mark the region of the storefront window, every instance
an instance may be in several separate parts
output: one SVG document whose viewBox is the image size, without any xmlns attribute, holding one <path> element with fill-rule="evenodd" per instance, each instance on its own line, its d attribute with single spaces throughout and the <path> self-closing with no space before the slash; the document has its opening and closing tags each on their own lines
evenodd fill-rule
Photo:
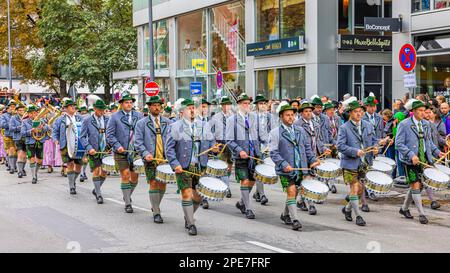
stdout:
<svg viewBox="0 0 450 273">
<path fill-rule="evenodd" d="M 418 89 L 416 93 L 427 93 L 431 96 L 443 95 L 449 98 L 450 94 L 450 54 L 445 54 L 443 55 L 425 56 L 417 58 L 417 67 L 416 71 L 418 80 L 417 81 Z"/>
<path fill-rule="evenodd" d="M 261 42 L 283 38 L 293 37 L 302 35 L 305 31 L 305 0 L 256 0 L 256 38 L 257 42 Z"/>
<path fill-rule="evenodd" d="M 352 13 L 352 0 L 339 0 L 339 8 L 338 6 L 339 14 L 339 34 L 351 34 L 352 32 L 353 23 L 352 25 L 353 20 Z"/>
<path fill-rule="evenodd" d="M 208 72 L 207 63 L 206 38 L 206 10 L 184 15 L 177 18 L 177 29 L 178 33 L 177 37 L 178 61 L 178 68 L 177 75 L 186 75 L 193 76 L 193 67 L 195 67 L 198 74 L 205 74 Z"/>
<path fill-rule="evenodd" d="M 413 13 L 415 12 L 426 11 L 430 10 L 430 0 L 412 0 L 411 8 Z"/>
<path fill-rule="evenodd" d="M 297 68 L 274 69 L 267 70 L 257 71 L 257 93 L 261 93 L 265 95 L 268 99 L 280 99 L 301 97 L 304 98 L 305 96 L 305 71 L 304 67 L 295 67 Z"/>
<path fill-rule="evenodd" d="M 342 100 L 344 95 L 348 93 L 352 95 L 353 74 L 353 66 L 351 65 L 339 65 L 338 70 L 338 100 Z"/>
<path fill-rule="evenodd" d="M 391 78 L 392 80 L 392 69 L 390 66 L 358 65 L 354 65 L 354 77 L 353 95 L 359 98 L 359 99 L 363 99 L 369 95 L 370 93 L 374 93 L 375 97 L 379 100 L 379 108 L 387 108 L 391 107 L 392 87 Z M 362 81 L 362 76 L 364 76 L 364 81 Z M 341 77 L 338 78 L 341 80 Z"/>
<path fill-rule="evenodd" d="M 194 80 L 195 79 L 190 77 L 186 77 L 184 78 L 178 78 L 177 81 L 177 98 L 189 98 L 191 97 L 190 88 L 190 83 L 195 81 L 203 83 L 202 84 L 202 90 L 204 93 L 207 88 L 206 77 L 198 77 Z"/>
<path fill-rule="evenodd" d="M 225 71 L 236 71 L 245 69 L 246 46 L 245 43 L 245 8 L 240 2 L 230 4 L 217 7 L 211 9 L 211 22 L 210 26 L 211 44 L 211 55 L 212 69 L 211 73 L 215 73 L 219 70 Z"/>
<path fill-rule="evenodd" d="M 160 88 L 160 91 L 158 95 L 162 98 L 163 98 L 167 101 L 169 101 L 170 87 L 169 81 L 170 82 L 169 78 L 156 78 L 155 80 L 158 84 Z"/>
<path fill-rule="evenodd" d="M 239 73 L 223 73 L 223 85 L 222 90 L 220 96 L 225 96 L 237 98 L 241 93 L 246 92 L 245 87 L 245 75 L 244 71 Z M 209 94 L 208 99 L 216 99 L 219 97 L 217 88 L 216 75 L 211 75 L 210 77 L 211 85 Z M 249 92 L 246 93 L 249 94 Z"/>
<path fill-rule="evenodd" d="M 450 8 L 450 0 L 435 0 L 435 9 Z"/>
<path fill-rule="evenodd" d="M 154 36 L 153 34 L 154 63 L 155 69 L 159 70 L 162 69 L 167 69 L 169 65 L 169 33 L 166 19 L 158 22 L 153 23 L 153 30 Z M 149 69 L 150 66 L 149 61 L 150 60 L 149 55 L 149 36 L 148 25 L 144 25 L 145 41 L 145 47 L 144 52 L 145 64 L 145 68 Z"/>
</svg>

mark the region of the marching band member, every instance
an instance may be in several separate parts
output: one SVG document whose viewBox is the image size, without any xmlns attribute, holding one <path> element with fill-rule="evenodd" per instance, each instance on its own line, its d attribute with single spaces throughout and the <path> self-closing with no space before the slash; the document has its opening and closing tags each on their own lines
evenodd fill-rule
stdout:
<svg viewBox="0 0 450 273">
<path fill-rule="evenodd" d="M 12 174 L 17 171 L 17 156 L 15 144 L 12 138 L 12 133 L 9 128 L 10 121 L 13 113 L 16 107 L 16 102 L 11 99 L 7 105 L 7 112 L 2 115 L 1 124 L 0 122 L 1 127 L 4 131 L 4 143 L 5 149 L 8 155 L 7 170 Z"/>
<path fill-rule="evenodd" d="M 353 221 L 352 214 L 352 207 L 356 217 L 356 225 L 365 227 L 366 223 L 360 214 L 359 207 L 359 197 L 364 194 L 365 188 L 361 180 L 364 179 L 367 172 L 373 161 L 373 155 L 378 153 L 378 149 L 373 146 L 378 143 L 372 126 L 368 123 L 362 120 L 363 112 L 362 105 L 357 101 L 356 97 L 352 97 L 343 102 L 350 116 L 349 121 L 340 127 L 338 134 L 337 146 L 338 150 L 342 155 L 341 160 L 341 166 L 343 170 L 344 184 L 350 184 L 350 194 L 349 198 L 350 202 L 342 209 L 342 211 L 347 221 Z M 362 203 L 364 211 L 369 211 L 367 204 Z M 363 150 L 370 147 L 373 147 L 372 152 Z M 383 140 L 379 142 L 383 145 Z"/>
<path fill-rule="evenodd" d="M 281 220 L 288 225 L 292 225 L 292 230 L 299 230 L 302 226 L 298 218 L 296 205 L 297 189 L 300 186 L 302 179 L 308 175 L 308 171 L 303 171 L 293 170 L 296 168 L 308 168 L 308 165 L 313 168 L 321 163 L 316 161 L 316 157 L 306 136 L 307 134 L 303 128 L 294 125 L 295 115 L 296 109 L 286 102 L 282 102 L 278 107 L 277 111 L 280 117 L 281 125 L 270 132 L 270 155 L 275 164 L 276 171 L 280 178 L 281 184 L 287 195 L 285 210 L 281 215 Z"/>
<path fill-rule="evenodd" d="M 206 100 L 207 99 L 202 98 L 200 108 L 198 112 L 200 112 L 199 113 L 196 118 L 195 122 L 200 126 L 201 130 L 201 135 L 203 135 L 206 128 L 210 126 L 209 122 L 210 120 L 209 115 L 208 117 L 209 112 L 209 108 L 211 104 L 211 103 Z M 205 197 L 202 201 L 201 206 L 202 204 L 203 209 L 208 209 L 209 207 L 209 203 L 208 201 Z"/>
<path fill-rule="evenodd" d="M 57 119 L 53 125 L 52 133 L 52 137 L 55 141 L 55 145 L 59 145 L 62 159 L 63 163 L 67 164 L 67 176 L 69 183 L 70 195 L 76 195 L 76 181 L 81 171 L 81 159 L 71 158 L 68 153 L 68 146 L 67 131 L 68 129 L 77 130 L 76 125 L 77 122 L 82 122 L 82 117 L 76 114 L 76 105 L 74 101 L 68 97 L 63 100 L 63 107 L 65 110 L 63 115 Z"/>
<path fill-rule="evenodd" d="M 102 168 L 102 158 L 107 147 L 106 138 L 106 126 L 108 123 L 109 118 L 104 115 L 105 110 L 107 107 L 104 101 L 98 97 L 91 94 L 89 100 L 94 100 L 93 104 L 94 114 L 84 118 L 81 129 L 80 140 L 88 155 L 88 157 L 90 168 L 93 174 L 92 180 L 94 185 L 94 188 L 92 192 L 95 197 L 98 204 L 103 204 L 103 199 L 101 191 L 101 187 L 106 179 L 107 173 Z"/>
<path fill-rule="evenodd" d="M 25 104 L 20 104 L 16 106 L 16 114 L 11 117 L 9 125 L 10 132 L 12 133 L 12 138 L 15 143 L 15 146 L 17 150 L 17 160 L 18 174 L 18 178 L 21 178 L 26 175 L 25 169 L 26 161 L 26 147 L 25 140 L 21 133 L 22 120 L 25 115 Z"/>
<path fill-rule="evenodd" d="M 188 235 L 197 235 L 197 230 L 194 220 L 194 214 L 203 200 L 196 190 L 199 179 L 195 174 L 200 174 L 207 164 L 208 154 L 197 156 L 215 145 L 215 141 L 213 135 L 207 132 L 203 136 L 198 122 L 195 122 L 195 109 L 194 102 L 189 98 L 183 100 L 179 108 L 182 114 L 182 118 L 171 125 L 166 144 L 165 152 L 170 165 L 175 172 L 178 188 L 181 192 L 182 198 L 182 205 L 185 218 L 185 227 L 188 231 Z M 219 148 L 215 147 L 212 152 L 217 153 Z"/>
<path fill-rule="evenodd" d="M 335 105 L 334 104 L 330 102 L 326 102 L 323 106 L 323 110 L 325 113 L 325 118 L 327 118 L 329 122 L 330 126 L 330 130 L 328 133 L 328 143 L 325 144 L 331 145 L 330 149 L 332 153 L 332 157 L 335 158 L 337 157 L 337 150 L 336 145 L 339 128 L 341 124 L 340 118 L 336 115 L 335 109 Z M 335 185 L 334 184 L 334 180 L 329 180 L 328 185 L 332 193 L 337 193 L 337 189 Z"/>
<path fill-rule="evenodd" d="M 0 134 L 0 165 L 7 164 L 7 154 L 5 150 L 4 145 L 3 134 Z M 1 104 L 0 105 L 0 130 L 4 130 L 2 129 L 1 128 L 1 122 L 3 113 L 5 106 Z"/>
<path fill-rule="evenodd" d="M 249 219 L 254 219 L 255 215 L 251 209 L 249 197 L 252 189 L 255 183 L 254 174 L 256 163 L 255 158 L 261 158 L 260 145 L 258 138 L 256 122 L 257 122 L 256 114 L 250 112 L 250 98 L 244 93 L 243 93 L 237 97 L 238 111 L 227 119 L 226 130 L 227 144 L 231 151 L 235 160 L 235 167 L 236 181 L 239 181 L 241 185 L 241 199 L 236 203 L 236 207 Z"/>
<path fill-rule="evenodd" d="M 331 130 L 330 126 L 329 121 L 326 117 L 322 112 L 323 107 L 323 103 L 320 97 L 316 95 L 315 95 L 311 97 L 311 103 L 314 107 L 313 114 L 313 121 L 319 124 L 320 128 L 318 135 L 323 144 L 330 143 L 329 137 L 329 133 Z"/>
<path fill-rule="evenodd" d="M 38 180 L 38 171 L 42 164 L 44 144 L 48 138 L 47 133 L 48 129 L 49 129 L 45 119 L 40 121 L 35 127 L 34 120 L 38 114 L 38 108 L 33 105 L 29 105 L 27 109 L 28 118 L 23 121 L 21 131 L 21 135 L 25 137 L 25 142 L 27 151 L 27 155 L 29 160 L 30 166 L 33 176 L 32 180 L 32 184 L 36 184 Z M 43 138 L 41 139 L 33 137 L 33 133 L 38 133 L 43 135 Z"/>
<path fill-rule="evenodd" d="M 375 95 L 371 92 L 368 97 L 364 100 L 364 105 L 366 109 L 366 111 L 364 115 L 363 120 L 370 123 L 373 127 L 375 132 L 375 136 L 379 139 L 381 139 L 385 137 L 384 128 L 384 124 L 382 116 L 378 113 L 376 112 L 377 108 L 377 104 L 378 102 L 375 97 Z"/>
<path fill-rule="evenodd" d="M 223 96 L 220 102 L 221 107 L 221 111 L 215 114 L 212 118 L 211 123 L 211 127 L 215 137 L 216 142 L 225 145 L 226 143 L 226 121 L 228 117 L 232 114 L 232 103 L 229 97 Z M 228 187 L 226 194 L 226 197 L 229 198 L 232 196 L 229 184 L 230 182 L 229 177 L 230 177 L 233 164 L 232 157 L 230 150 L 227 146 L 220 155 L 220 159 L 224 161 L 228 164 L 228 174 L 226 177 L 222 177 L 222 179 Z"/>
<path fill-rule="evenodd" d="M 80 175 L 80 182 L 85 182 L 83 181 L 88 180 L 86 173 L 86 169 L 88 164 L 88 156 L 86 152 L 82 159 L 82 171 Z M 78 108 L 79 114 L 83 120 L 90 117 L 91 116 L 89 112 L 88 111 L 88 107 L 84 101 L 82 101 Z"/>
<path fill-rule="evenodd" d="M 431 131 L 428 122 L 424 121 L 424 116 L 427 105 L 422 101 L 414 99 L 410 99 L 405 105 L 406 110 L 413 112 L 413 116 L 408 118 L 401 122 L 398 126 L 395 142 L 396 147 L 400 155 L 400 160 L 403 164 L 406 174 L 406 180 L 410 187 L 405 198 L 404 204 L 400 209 L 399 213 L 408 219 L 414 219 L 409 210 L 409 206 L 413 200 L 419 212 L 419 220 L 421 224 L 427 224 L 428 220 L 425 215 L 422 205 L 421 193 L 423 186 L 421 179 L 421 175 L 423 172 L 423 164 L 433 164 L 432 156 L 441 158 L 444 154 L 433 144 L 431 137 Z"/>
<path fill-rule="evenodd" d="M 327 155 L 331 154 L 331 150 L 325 147 L 320 137 L 321 131 L 320 122 L 313 122 L 313 113 L 315 106 L 308 102 L 304 102 L 300 107 L 299 112 L 300 110 L 301 118 L 295 122 L 296 127 L 297 126 L 304 129 L 306 133 L 304 136 L 316 157 L 323 154 Z M 308 211 L 310 215 L 316 215 L 317 211 L 312 201 L 307 201 L 308 205 L 306 205 L 305 200 L 301 197 L 301 201 L 296 204 L 303 211 Z"/>
<path fill-rule="evenodd" d="M 162 164 L 165 157 L 164 147 L 168 137 L 169 127 L 172 121 L 160 115 L 161 111 L 162 102 L 159 96 L 151 96 L 146 103 L 150 113 L 147 118 L 141 119 L 136 125 L 136 134 L 135 138 L 136 150 L 143 160 L 145 167 L 146 178 L 149 185 L 149 198 L 153 214 L 153 219 L 155 223 L 163 223 L 163 218 L 161 217 L 160 204 L 164 196 L 166 189 L 166 184 L 156 181 L 156 169 L 158 165 Z"/>
<path fill-rule="evenodd" d="M 270 130 L 271 123 L 271 119 L 269 114 L 267 110 L 267 104 L 268 100 L 262 94 L 258 94 L 255 98 L 254 104 L 256 105 L 256 114 L 257 120 L 256 124 L 257 128 L 258 138 L 261 146 L 260 147 L 261 151 L 264 151 L 268 145 L 268 137 Z M 267 204 L 268 200 L 265 194 L 264 189 L 264 185 L 261 181 L 256 181 L 256 190 L 253 196 L 255 200 L 263 205 Z"/>
<path fill-rule="evenodd" d="M 130 93 L 125 91 L 119 101 L 121 108 L 121 110 L 113 114 L 108 122 L 106 132 L 107 142 L 113 149 L 115 162 L 120 172 L 121 178 L 121 187 L 125 204 L 125 211 L 128 213 L 133 213 L 133 209 L 131 203 L 131 196 L 138 182 L 138 173 L 136 173 L 134 169 L 135 151 L 135 132 L 136 124 L 143 116 L 142 114 L 134 110 L 133 107 L 135 100 Z"/>
</svg>

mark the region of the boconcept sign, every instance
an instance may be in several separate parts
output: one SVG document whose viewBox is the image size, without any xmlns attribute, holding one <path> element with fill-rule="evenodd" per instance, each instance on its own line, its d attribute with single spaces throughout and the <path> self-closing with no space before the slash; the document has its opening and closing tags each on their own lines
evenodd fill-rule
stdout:
<svg viewBox="0 0 450 273">
<path fill-rule="evenodd" d="M 365 31 L 373 31 L 378 32 L 382 31 L 387 32 L 401 32 L 402 28 L 402 22 L 400 18 L 390 18 L 370 17 L 365 17 L 364 20 Z"/>
</svg>

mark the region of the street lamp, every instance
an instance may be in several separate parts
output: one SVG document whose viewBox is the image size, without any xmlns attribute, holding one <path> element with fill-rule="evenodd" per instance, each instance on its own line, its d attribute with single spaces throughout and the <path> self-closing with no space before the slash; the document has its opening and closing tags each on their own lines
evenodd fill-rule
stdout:
<svg viewBox="0 0 450 273">
<path fill-rule="evenodd" d="M 11 38 L 11 34 L 10 15 L 10 0 L 7 0 L 7 15 L 8 33 L 8 74 L 9 88 L 11 91 L 12 87 L 12 57 Z"/>
<path fill-rule="evenodd" d="M 148 0 L 148 10 L 149 26 L 148 24 L 149 32 L 149 77 L 150 81 L 154 81 L 155 80 L 154 69 L 154 58 L 153 53 L 154 55 L 153 40 L 153 19 L 152 6 L 153 8 L 152 0 Z M 146 107 L 145 106 L 146 97 L 145 92 L 142 92 L 142 108 Z M 145 82 L 144 85 L 145 87 Z"/>
</svg>

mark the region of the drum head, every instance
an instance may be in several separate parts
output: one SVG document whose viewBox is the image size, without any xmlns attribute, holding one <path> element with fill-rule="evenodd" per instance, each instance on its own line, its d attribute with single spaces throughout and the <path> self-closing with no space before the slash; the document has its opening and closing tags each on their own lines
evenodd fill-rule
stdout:
<svg viewBox="0 0 450 273">
<path fill-rule="evenodd" d="M 272 177 L 276 176 L 276 172 L 274 166 L 273 166 L 266 164 L 260 164 L 255 167 L 255 171 L 262 175 Z"/>
<path fill-rule="evenodd" d="M 325 159 L 324 162 L 326 163 L 330 162 L 328 163 L 332 163 L 338 166 L 339 168 L 340 166 L 340 161 L 339 159 L 329 158 L 330 159 Z"/>
<path fill-rule="evenodd" d="M 115 165 L 114 159 L 113 156 L 108 156 L 102 159 L 102 163 L 106 165 L 111 165 L 111 166 Z"/>
<path fill-rule="evenodd" d="M 137 166 L 143 166 L 144 164 L 142 159 L 138 159 L 134 161 L 133 164 Z"/>
<path fill-rule="evenodd" d="M 377 184 L 384 185 L 388 185 L 393 183 L 393 181 L 392 177 L 391 177 L 385 173 L 378 171 L 370 171 L 366 173 L 366 178 L 372 182 L 374 182 Z"/>
<path fill-rule="evenodd" d="M 335 171 L 339 169 L 339 166 L 334 163 L 325 161 L 316 167 L 318 170 L 325 171 Z"/>
<path fill-rule="evenodd" d="M 301 183 L 302 186 L 307 189 L 313 192 L 318 193 L 327 193 L 329 190 L 328 186 L 321 182 L 316 180 L 303 180 Z"/>
<path fill-rule="evenodd" d="M 392 170 L 392 166 L 385 163 L 381 161 L 374 161 L 373 160 L 372 169 L 383 172 L 388 172 Z"/>
<path fill-rule="evenodd" d="M 228 187 L 227 186 L 224 182 L 217 178 L 211 177 L 202 177 L 199 179 L 199 183 L 208 188 L 212 190 L 223 192 L 227 190 Z"/>
<path fill-rule="evenodd" d="M 173 174 L 174 172 L 169 164 L 164 164 L 157 166 L 157 171 L 158 171 L 168 174 Z"/>
<path fill-rule="evenodd" d="M 225 161 L 219 160 L 215 159 L 217 160 L 208 160 L 207 165 L 208 166 L 215 169 L 227 169 L 228 167 L 227 163 Z"/>
<path fill-rule="evenodd" d="M 71 158 L 74 158 L 76 151 L 77 145 L 76 141 L 77 142 L 76 136 L 73 130 L 70 127 L 66 129 L 67 147 L 68 156 Z"/>
<path fill-rule="evenodd" d="M 269 157 L 268 157 L 264 159 L 264 164 L 271 165 L 275 166 L 275 164 L 271 158 Z"/>
<path fill-rule="evenodd" d="M 450 168 L 447 167 L 441 164 L 435 164 L 434 167 L 440 171 L 448 175 L 450 175 Z"/>
<path fill-rule="evenodd" d="M 395 166 L 396 164 L 396 162 L 390 158 L 383 156 L 378 156 L 373 160 L 385 163 L 391 166 Z"/>
<path fill-rule="evenodd" d="M 426 177 L 431 179 L 435 181 L 444 183 L 449 181 L 450 179 L 450 177 L 446 174 L 436 169 L 430 168 L 426 168 L 423 173 Z"/>
</svg>

